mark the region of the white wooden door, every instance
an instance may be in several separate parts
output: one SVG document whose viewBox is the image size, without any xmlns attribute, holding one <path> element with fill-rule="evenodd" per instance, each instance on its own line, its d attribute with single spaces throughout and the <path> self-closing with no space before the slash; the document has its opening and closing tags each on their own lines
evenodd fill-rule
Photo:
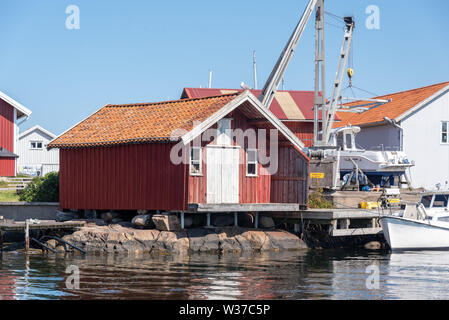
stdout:
<svg viewBox="0 0 449 320">
<path fill-rule="evenodd" d="M 207 203 L 215 204 L 226 203 L 239 203 L 239 148 L 226 148 L 208 147 L 206 150 L 207 172 Z"/>
</svg>

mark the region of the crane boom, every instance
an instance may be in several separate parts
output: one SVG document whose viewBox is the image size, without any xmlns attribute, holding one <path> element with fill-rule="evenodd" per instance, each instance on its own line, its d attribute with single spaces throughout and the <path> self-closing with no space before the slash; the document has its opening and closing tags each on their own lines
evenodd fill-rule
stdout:
<svg viewBox="0 0 449 320">
<path fill-rule="evenodd" d="M 322 138 L 321 143 L 322 146 L 328 146 L 329 144 L 330 137 L 335 118 L 335 115 L 338 108 L 338 102 L 340 99 L 341 87 L 345 70 L 348 62 L 349 54 L 352 42 L 353 33 L 355 25 L 354 21 L 352 17 L 346 17 L 345 20 L 346 26 L 343 43 L 341 48 L 336 76 L 334 83 L 330 100 L 329 104 L 326 104 L 324 108 L 322 113 L 323 121 Z"/>
<path fill-rule="evenodd" d="M 272 102 L 288 66 L 297 47 L 298 43 L 313 12 L 316 6 L 318 0 L 310 0 L 300 20 L 283 51 L 269 77 L 259 97 L 259 99 L 266 108 L 269 108 Z"/>
</svg>

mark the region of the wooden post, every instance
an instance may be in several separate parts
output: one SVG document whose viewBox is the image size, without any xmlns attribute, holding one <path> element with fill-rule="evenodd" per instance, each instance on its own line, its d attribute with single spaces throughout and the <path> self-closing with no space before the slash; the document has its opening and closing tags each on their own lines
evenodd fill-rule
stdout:
<svg viewBox="0 0 449 320">
<path fill-rule="evenodd" d="M 211 213 L 207 213 L 207 225 L 206 223 L 207 227 L 209 227 L 211 226 Z"/>
<path fill-rule="evenodd" d="M 180 216 L 181 220 L 181 229 L 184 229 L 184 225 L 185 219 L 184 221 L 185 216 L 184 212 L 181 212 Z"/>
<path fill-rule="evenodd" d="M 255 215 L 255 221 L 254 225 L 255 229 L 258 229 L 259 223 L 259 212 L 256 212 Z"/>
<path fill-rule="evenodd" d="M 29 220 L 26 220 L 25 223 L 25 252 L 28 253 L 29 251 Z"/>
<path fill-rule="evenodd" d="M 236 212 L 234 212 L 234 226 L 237 227 L 238 227 L 238 213 Z"/>
</svg>

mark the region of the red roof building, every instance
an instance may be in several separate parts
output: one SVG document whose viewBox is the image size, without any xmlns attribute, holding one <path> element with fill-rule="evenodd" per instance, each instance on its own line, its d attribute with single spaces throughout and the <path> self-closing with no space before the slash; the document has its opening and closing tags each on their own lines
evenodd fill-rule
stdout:
<svg viewBox="0 0 449 320">
<path fill-rule="evenodd" d="M 314 91 L 285 91 L 279 90 L 276 94 L 270 107 L 270 111 L 279 119 L 308 147 L 313 146 L 314 95 Z M 188 98 L 196 98 L 226 94 L 244 91 L 240 89 L 192 88 L 184 88 L 181 99 Z M 261 90 L 249 90 L 257 97 L 261 94 Z M 337 115 L 336 122 L 340 120 Z"/>
<path fill-rule="evenodd" d="M 49 148 L 60 148 L 60 206 L 65 209 L 114 210 L 145 210 L 186 211 L 193 205 L 204 204 L 250 204 L 291 203 L 306 207 L 308 202 L 308 177 L 309 159 L 300 151 L 304 144 L 274 115 L 261 104 L 249 91 L 218 96 L 152 103 L 121 105 L 107 105 L 51 142 Z M 253 131 L 257 140 L 253 145 L 249 137 Z M 267 131 L 265 136 L 258 136 L 263 131 Z M 272 139 L 272 131 L 276 139 Z"/>
</svg>

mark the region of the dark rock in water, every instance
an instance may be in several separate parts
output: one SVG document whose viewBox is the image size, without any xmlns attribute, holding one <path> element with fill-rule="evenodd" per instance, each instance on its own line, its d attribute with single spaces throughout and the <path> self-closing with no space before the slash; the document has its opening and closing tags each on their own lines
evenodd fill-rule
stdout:
<svg viewBox="0 0 449 320">
<path fill-rule="evenodd" d="M 222 227 L 233 226 L 234 224 L 234 216 L 233 214 L 219 213 L 215 213 L 217 214 L 212 214 L 211 220 L 211 224 L 217 227 Z"/>
<path fill-rule="evenodd" d="M 370 250 L 378 250 L 382 249 L 382 245 L 381 243 L 376 241 L 373 241 L 368 243 L 364 245 L 365 249 Z"/>
<path fill-rule="evenodd" d="M 275 225 L 273 218 L 268 216 L 260 216 L 259 219 L 259 228 L 266 229 L 272 229 L 276 226 Z"/>
<path fill-rule="evenodd" d="M 253 228 L 254 226 L 254 215 L 249 213 L 238 213 L 238 224 L 240 227 L 249 228 Z"/>
<path fill-rule="evenodd" d="M 158 214 L 152 216 L 152 220 L 155 225 L 156 229 L 160 231 L 180 231 L 181 227 L 179 219 L 176 215 L 166 214 Z"/>
</svg>

